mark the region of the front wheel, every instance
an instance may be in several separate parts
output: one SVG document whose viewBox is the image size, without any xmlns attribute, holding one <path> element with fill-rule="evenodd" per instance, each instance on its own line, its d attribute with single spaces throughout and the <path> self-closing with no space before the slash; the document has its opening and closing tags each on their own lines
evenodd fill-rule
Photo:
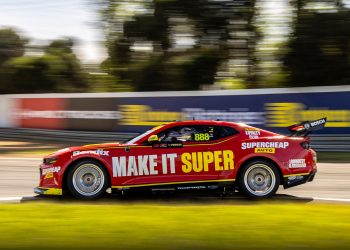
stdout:
<svg viewBox="0 0 350 250">
<path fill-rule="evenodd" d="M 278 189 L 280 182 L 280 176 L 278 171 L 275 166 L 271 163 L 266 161 L 254 161 L 244 166 L 239 176 L 239 188 L 247 197 L 256 199 L 259 198 L 265 198 L 270 197 L 275 194 Z"/>
<path fill-rule="evenodd" d="M 99 163 L 95 161 L 91 160 L 85 160 L 77 163 L 71 168 L 68 174 L 67 182 L 69 190 L 75 197 L 85 199 L 91 199 L 100 198 L 106 191 L 108 187 L 108 175 L 104 167 Z"/>
</svg>

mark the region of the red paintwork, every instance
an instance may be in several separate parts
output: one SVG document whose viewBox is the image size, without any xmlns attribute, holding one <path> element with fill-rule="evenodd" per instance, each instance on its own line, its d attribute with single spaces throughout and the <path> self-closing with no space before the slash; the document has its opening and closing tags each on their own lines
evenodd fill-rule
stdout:
<svg viewBox="0 0 350 250">
<path fill-rule="evenodd" d="M 277 164 L 284 176 L 294 174 L 303 173 L 310 173 L 316 169 L 316 163 L 314 160 L 316 153 L 310 149 L 302 149 L 300 143 L 309 139 L 300 137 L 289 137 L 258 129 L 247 125 L 220 121 L 185 121 L 181 122 L 174 122 L 157 128 L 145 137 L 140 139 L 131 145 L 115 143 L 89 145 L 64 149 L 54 153 L 46 157 L 56 157 L 59 159 L 53 164 L 42 164 L 39 168 L 44 169 L 54 167 L 61 167 L 58 172 L 53 173 L 53 178 L 47 178 L 43 175 L 40 179 L 40 187 L 55 188 L 62 188 L 63 177 L 65 172 L 73 162 L 86 157 L 94 158 L 102 162 L 106 167 L 111 177 L 112 186 L 123 186 L 143 184 L 211 180 L 236 179 L 237 172 L 245 161 L 254 157 L 260 157 L 269 158 Z M 150 135 L 156 134 L 172 126 L 178 126 L 181 125 L 219 125 L 232 127 L 240 133 L 214 142 L 184 143 L 183 148 L 152 148 L 152 146 L 142 146 L 141 144 L 146 141 Z M 208 171 L 183 173 L 182 169 L 181 154 L 187 152 L 192 152 L 221 151 L 224 150 L 232 150 L 234 154 L 234 169 L 230 170 L 214 171 L 214 163 L 209 165 Z M 129 156 L 137 156 L 140 155 L 157 155 L 157 165 L 154 170 L 158 170 L 158 174 L 153 175 L 113 177 L 112 157 Z M 276 148 L 274 153 L 255 153 L 253 149 L 242 149 L 242 143 L 248 143 L 251 142 L 279 142 L 288 143 L 287 148 Z M 175 161 L 176 165 L 175 174 L 162 174 L 162 167 L 161 154 L 177 153 L 177 157 Z M 289 159 L 305 159 L 306 167 L 300 168 L 289 168 Z M 80 151 L 96 150 L 101 149 L 109 152 L 107 156 L 88 153 L 73 156 L 73 152 Z M 245 134 L 246 129 L 260 130 L 260 134 L 257 139 L 251 139 Z M 168 173 L 170 170 L 168 165 Z"/>
</svg>

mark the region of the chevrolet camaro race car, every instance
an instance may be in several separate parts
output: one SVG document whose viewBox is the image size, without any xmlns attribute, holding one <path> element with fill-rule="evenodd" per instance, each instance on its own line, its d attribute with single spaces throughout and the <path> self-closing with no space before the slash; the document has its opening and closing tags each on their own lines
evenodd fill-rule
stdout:
<svg viewBox="0 0 350 250">
<path fill-rule="evenodd" d="M 79 198 L 88 199 L 101 197 L 110 188 L 114 192 L 132 189 L 141 189 L 174 190 L 229 188 L 238 190 L 250 198 L 263 198 L 273 196 L 281 184 L 286 188 L 312 181 L 316 172 L 316 152 L 310 148 L 310 140 L 307 136 L 311 131 L 323 128 L 326 122 L 326 117 L 319 120 L 294 125 L 289 128 L 291 135 L 285 136 L 243 124 L 223 121 L 190 121 L 172 122 L 152 129 L 138 136 L 123 144 L 117 143 L 98 144 L 66 148 L 58 151 L 45 157 L 40 167 L 40 185 L 34 189 L 37 194 L 58 195 L 71 194 Z"/>
</svg>

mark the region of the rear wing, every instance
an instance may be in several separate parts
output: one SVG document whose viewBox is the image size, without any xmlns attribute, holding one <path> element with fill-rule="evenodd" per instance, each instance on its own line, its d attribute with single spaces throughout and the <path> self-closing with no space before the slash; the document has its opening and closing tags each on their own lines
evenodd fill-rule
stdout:
<svg viewBox="0 0 350 250">
<path fill-rule="evenodd" d="M 300 136 L 304 137 L 311 133 L 313 131 L 315 131 L 323 129 L 326 123 L 327 119 L 327 117 L 312 121 L 305 121 L 301 123 L 293 125 L 288 127 L 288 129 L 291 133 L 290 137 L 291 136 Z"/>
</svg>

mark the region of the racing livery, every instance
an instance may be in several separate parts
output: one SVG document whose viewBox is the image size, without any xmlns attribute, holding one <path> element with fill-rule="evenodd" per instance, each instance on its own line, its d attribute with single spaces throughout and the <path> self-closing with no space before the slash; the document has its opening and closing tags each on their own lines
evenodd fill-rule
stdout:
<svg viewBox="0 0 350 250">
<path fill-rule="evenodd" d="M 108 143 L 66 148 L 58 151 L 45 157 L 40 167 L 40 184 L 35 189 L 35 193 L 53 195 L 72 194 L 77 197 L 88 199 L 101 197 L 109 187 L 114 192 L 130 189 L 145 188 L 161 190 L 172 190 L 229 188 L 237 189 L 250 198 L 264 198 L 274 195 L 281 184 L 286 188 L 312 181 L 316 172 L 316 154 L 310 147 L 310 140 L 306 135 L 312 131 L 322 128 L 326 122 L 326 117 L 316 121 L 306 122 L 288 127 L 292 133 L 289 137 L 243 124 L 223 121 L 190 121 L 172 122 L 152 129 L 138 136 L 123 144 L 117 143 Z"/>
</svg>

